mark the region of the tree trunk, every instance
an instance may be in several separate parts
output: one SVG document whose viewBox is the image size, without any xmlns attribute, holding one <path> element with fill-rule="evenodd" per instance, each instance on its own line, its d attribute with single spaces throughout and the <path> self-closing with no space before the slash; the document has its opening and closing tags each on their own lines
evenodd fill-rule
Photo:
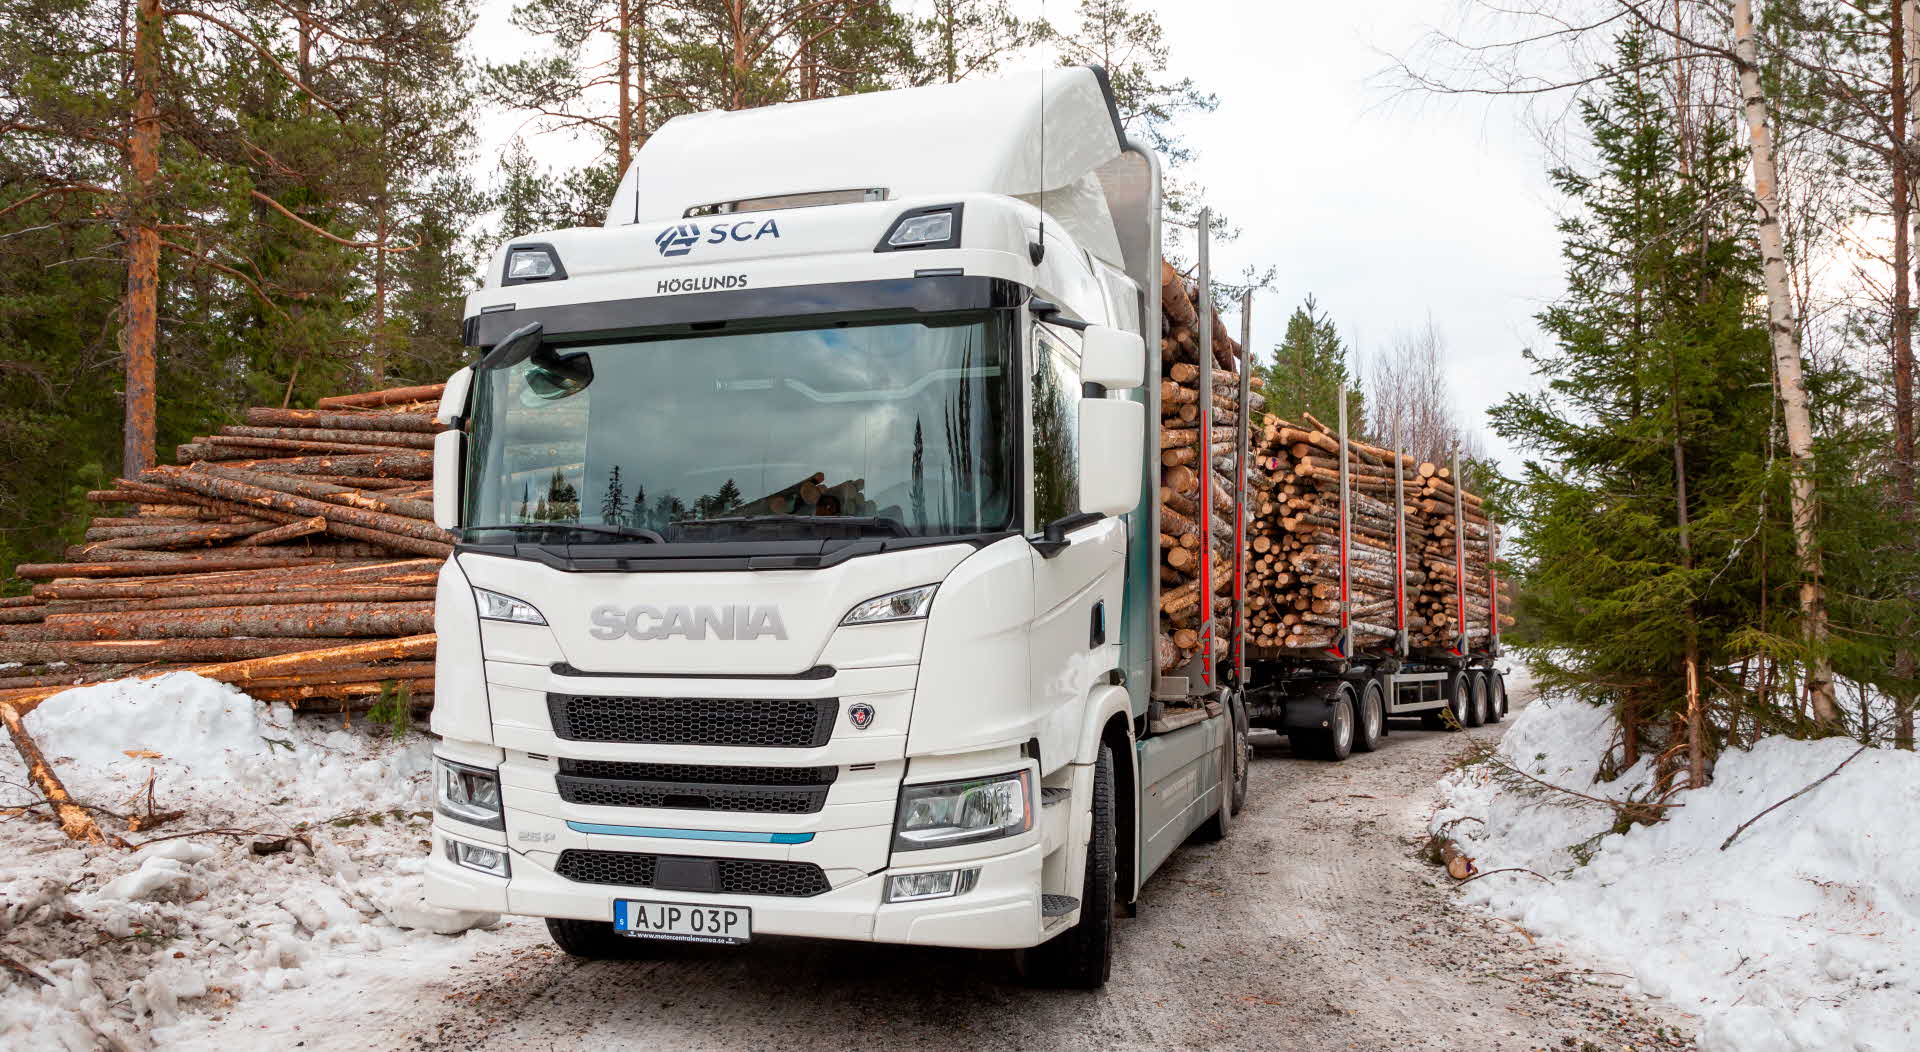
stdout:
<svg viewBox="0 0 1920 1052">
<path fill-rule="evenodd" d="M 1898 162 L 1906 171 L 1908 228 L 1905 232 L 1909 265 L 1913 264 L 1912 246 L 1920 241 L 1920 211 L 1911 207 L 1912 144 L 1920 137 L 1920 110 L 1911 94 L 1920 88 L 1920 0 L 1904 0 L 1895 8 L 1901 31 L 1897 35 L 1903 61 L 1899 70 L 1901 91 L 1896 91 L 1896 104 L 1903 108 L 1908 125 L 1895 127 L 1902 138 Z M 1896 374 L 1896 446 L 1904 438 L 1904 455 L 1900 457 L 1899 478 L 1907 487 L 1900 496 L 1902 517 L 1914 518 L 1914 418 L 1911 387 L 1911 316 L 1909 312 L 1906 386 Z M 1900 689 L 1895 698 L 1895 747 L 1911 750 L 1915 747 L 1915 697 L 1907 689 Z M 1902 642 L 1895 653 L 1894 676 L 1910 682 L 1916 674 L 1916 655 L 1910 643 L 1916 625 L 1910 617 L 1898 631 Z M 1905 275 L 1909 291 L 1920 275 Z M 1909 596 L 1909 610 L 1915 597 Z"/>
<path fill-rule="evenodd" d="M 616 114 L 616 150 L 617 176 L 623 178 L 630 164 L 632 155 L 632 122 L 630 84 L 632 72 L 631 49 L 631 0 L 616 0 L 618 12 L 616 75 L 615 84 L 618 95 Z"/>
<path fill-rule="evenodd" d="M 155 455 L 156 414 L 159 238 L 155 213 L 158 184 L 160 125 L 157 97 L 163 18 L 158 0 L 139 0 L 135 24 L 134 61 L 135 109 L 128 150 L 131 181 L 127 198 L 127 272 L 121 336 L 125 358 L 123 473 L 131 476 L 153 465 Z"/>
<path fill-rule="evenodd" d="M 1838 728 L 1842 718 L 1835 696 L 1830 659 L 1827 654 L 1829 634 L 1817 529 L 1818 508 L 1812 426 L 1802 366 L 1798 329 L 1792 312 L 1780 217 L 1776 167 L 1769 127 L 1768 101 L 1760 85 L 1751 0 L 1735 0 L 1734 12 L 1737 64 L 1750 143 L 1757 217 L 1774 361 L 1789 451 L 1792 459 L 1791 513 L 1800 573 L 1800 595 L 1804 630 L 1810 650 L 1807 666 L 1808 694 L 1814 720 L 1826 728 Z"/>
</svg>

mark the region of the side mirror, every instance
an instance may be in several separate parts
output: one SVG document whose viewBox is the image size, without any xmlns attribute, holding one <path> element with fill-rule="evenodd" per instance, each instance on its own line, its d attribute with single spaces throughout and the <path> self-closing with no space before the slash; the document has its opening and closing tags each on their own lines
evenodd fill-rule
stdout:
<svg viewBox="0 0 1920 1052">
<path fill-rule="evenodd" d="M 446 531 L 458 528 L 463 454 L 466 434 L 457 430 L 446 430 L 435 435 L 433 451 L 433 508 L 435 524 Z"/>
<path fill-rule="evenodd" d="M 1137 401 L 1114 399 L 1082 399 L 1080 403 L 1079 452 L 1081 511 L 1116 516 L 1132 511 L 1140 501 L 1141 461 L 1145 453 L 1145 406 Z"/>
<path fill-rule="evenodd" d="M 1083 381 L 1098 384 L 1110 389 L 1136 388 L 1144 383 L 1146 358 L 1144 339 L 1140 335 L 1108 326 L 1091 325 L 1082 334 L 1082 357 L 1081 372 Z"/>
<path fill-rule="evenodd" d="M 470 365 L 461 369 L 452 375 L 446 383 L 435 416 L 436 421 L 444 426 L 456 426 L 465 415 L 474 372 Z"/>
</svg>

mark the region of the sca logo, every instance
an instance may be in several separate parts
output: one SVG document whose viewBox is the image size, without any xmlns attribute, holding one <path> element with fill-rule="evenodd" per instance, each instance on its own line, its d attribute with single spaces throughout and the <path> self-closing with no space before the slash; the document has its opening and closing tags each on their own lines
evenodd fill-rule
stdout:
<svg viewBox="0 0 1920 1052">
<path fill-rule="evenodd" d="M 666 228 L 656 237 L 656 244 L 662 257 L 673 257 L 687 255 L 698 241 L 701 229 L 695 224 L 685 224 L 679 226 Z"/>
<path fill-rule="evenodd" d="M 714 225 L 705 230 L 704 244 L 757 241 L 768 236 L 778 240 L 780 233 L 774 220 L 768 219 L 763 221 L 748 220 Z M 688 223 L 663 229 L 655 240 L 662 257 L 677 257 L 689 255 L 694 247 L 703 242 L 702 229 L 698 224 Z"/>
</svg>

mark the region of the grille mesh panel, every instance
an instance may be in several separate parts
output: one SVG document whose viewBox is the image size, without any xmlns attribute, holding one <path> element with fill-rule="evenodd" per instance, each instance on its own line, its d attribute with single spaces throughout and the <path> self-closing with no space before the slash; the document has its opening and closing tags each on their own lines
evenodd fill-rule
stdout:
<svg viewBox="0 0 1920 1052">
<path fill-rule="evenodd" d="M 811 897 L 831 890 L 825 874 L 816 864 L 800 862 L 739 859 L 713 859 L 718 871 L 718 893 L 791 897 Z M 629 852 L 571 849 L 561 852 L 555 871 L 564 878 L 578 882 L 646 888 L 653 888 L 658 856 Z"/>
<path fill-rule="evenodd" d="M 555 734 L 562 739 L 580 741 L 756 747 L 818 747 L 828 742 L 839 699 L 715 699 L 595 696 L 549 693 L 548 706 Z"/>
<path fill-rule="evenodd" d="M 561 797 L 565 802 L 599 806 L 658 808 L 780 814 L 803 814 L 817 812 L 825 805 L 827 787 L 748 786 L 597 779 L 560 775 L 556 779 Z"/>
<path fill-rule="evenodd" d="M 835 782 L 839 769 L 835 766 L 787 767 L 691 764 L 563 759 L 558 761 L 561 774 L 595 778 L 643 781 L 768 786 L 790 786 L 813 787 Z"/>
</svg>

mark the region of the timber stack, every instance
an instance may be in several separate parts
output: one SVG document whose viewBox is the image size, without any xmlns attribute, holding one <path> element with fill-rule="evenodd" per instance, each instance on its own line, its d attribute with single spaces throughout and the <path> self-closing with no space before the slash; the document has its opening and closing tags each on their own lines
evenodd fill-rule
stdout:
<svg viewBox="0 0 1920 1052">
<path fill-rule="evenodd" d="M 186 669 L 241 686 L 258 699 L 332 710 L 366 708 L 384 693 L 403 692 L 418 704 L 432 695 L 434 585 L 455 538 L 432 523 L 431 480 L 438 384 L 321 399 L 315 409 L 251 408 L 242 423 L 177 446 L 177 466 L 160 466 L 87 496 L 114 513 L 96 517 L 64 563 L 20 565 L 14 575 L 35 582 L 29 596 L 0 599 L 0 665 L 0 701 L 24 709 L 72 685 Z"/>
<path fill-rule="evenodd" d="M 1240 410 L 1240 346 L 1228 334 L 1217 312 L 1212 319 L 1212 361 L 1202 364 L 1196 289 L 1172 266 L 1163 262 L 1161 296 L 1162 313 L 1159 446 L 1162 464 L 1158 504 L 1161 554 L 1161 588 L 1157 661 L 1161 673 L 1177 667 L 1199 652 L 1201 624 L 1201 567 L 1207 564 L 1214 609 L 1223 626 L 1231 608 L 1235 537 L 1236 451 Z M 1211 405 L 1201 407 L 1201 368 L 1211 368 Z M 1266 481 L 1264 476 L 1249 469 L 1250 488 Z M 1249 403 L 1256 409 L 1263 403 L 1259 391 L 1250 391 Z M 1255 376 L 1254 388 L 1264 384 Z"/>
<path fill-rule="evenodd" d="M 1490 529 L 1479 496 L 1458 493 L 1466 524 L 1462 532 L 1455 514 L 1456 491 L 1448 469 L 1350 438 L 1345 445 L 1349 500 L 1346 537 L 1342 540 L 1341 443 L 1336 433 L 1308 413 L 1297 424 L 1268 413 L 1253 437 L 1256 465 L 1274 484 L 1251 503 L 1248 537 L 1248 645 L 1265 648 L 1320 650 L 1336 646 L 1343 626 L 1351 626 L 1355 650 L 1383 650 L 1394 646 L 1397 625 L 1404 623 L 1411 649 L 1446 647 L 1456 643 L 1459 621 L 1458 568 L 1465 571 L 1469 639 L 1488 635 Z M 1400 522 L 1396 522 L 1395 458 L 1399 463 Z M 1405 560 L 1396 553 L 1396 529 L 1404 529 Z M 1343 542 L 1348 566 L 1344 595 L 1341 569 Z M 1403 593 L 1396 595 L 1395 578 L 1404 566 Z M 1455 553 L 1455 535 L 1464 536 L 1464 551 Z"/>
</svg>

